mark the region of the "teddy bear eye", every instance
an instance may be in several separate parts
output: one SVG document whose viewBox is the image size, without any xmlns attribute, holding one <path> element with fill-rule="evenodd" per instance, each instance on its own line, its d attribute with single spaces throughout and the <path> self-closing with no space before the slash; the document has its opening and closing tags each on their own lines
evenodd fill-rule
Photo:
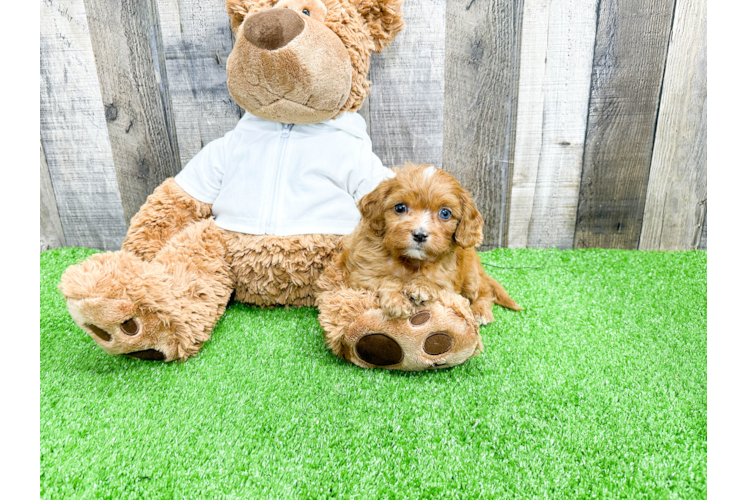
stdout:
<svg viewBox="0 0 748 500">
<path fill-rule="evenodd" d="M 452 215 L 451 210 L 450 210 L 446 208 L 442 208 L 439 212 L 439 216 L 444 220 L 448 220 L 451 216 Z"/>
<path fill-rule="evenodd" d="M 310 11 L 307 9 L 303 9 L 302 12 L 304 15 L 309 16 L 310 16 Z"/>
<path fill-rule="evenodd" d="M 394 209 L 396 213 L 401 214 L 405 213 L 407 209 L 407 207 L 405 204 L 401 203 L 395 205 Z"/>
</svg>

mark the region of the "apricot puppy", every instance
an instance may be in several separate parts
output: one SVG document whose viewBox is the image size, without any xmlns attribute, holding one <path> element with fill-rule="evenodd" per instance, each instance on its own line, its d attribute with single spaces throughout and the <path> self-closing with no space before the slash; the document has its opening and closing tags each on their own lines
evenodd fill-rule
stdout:
<svg viewBox="0 0 748 500">
<path fill-rule="evenodd" d="M 436 299 L 441 290 L 453 292 L 467 298 L 476 321 L 482 325 L 494 321 L 492 303 L 514 310 L 522 310 L 498 282 L 486 274 L 482 267 L 475 247 L 481 243 L 483 220 L 468 192 L 448 173 L 433 166 L 406 164 L 402 170 L 394 169 L 396 176 L 380 183 L 376 189 L 361 199 L 358 206 L 363 218 L 354 232 L 344 239 L 341 261 L 347 273 L 347 283 L 351 288 L 372 290 L 378 294 L 380 306 L 386 314 L 394 318 L 401 318 L 413 315 L 418 309 Z"/>
</svg>

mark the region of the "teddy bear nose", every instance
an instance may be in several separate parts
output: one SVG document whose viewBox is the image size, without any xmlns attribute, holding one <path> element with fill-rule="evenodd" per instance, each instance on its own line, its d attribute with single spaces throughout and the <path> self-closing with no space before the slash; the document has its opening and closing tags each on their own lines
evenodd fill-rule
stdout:
<svg viewBox="0 0 748 500">
<path fill-rule="evenodd" d="M 285 8 L 277 8 L 257 13 L 247 18 L 244 23 L 243 34 L 248 41 L 260 49 L 269 50 L 276 50 L 285 46 L 304 30 L 305 23 L 295 11 Z"/>
</svg>

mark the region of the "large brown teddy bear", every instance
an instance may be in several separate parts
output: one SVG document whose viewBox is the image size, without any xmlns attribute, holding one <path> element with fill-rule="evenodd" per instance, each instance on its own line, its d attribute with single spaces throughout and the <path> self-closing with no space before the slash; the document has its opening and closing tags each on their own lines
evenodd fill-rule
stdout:
<svg viewBox="0 0 748 500">
<path fill-rule="evenodd" d="M 196 354 L 209 337 L 232 295 L 239 301 L 264 307 L 315 305 L 317 279 L 338 248 L 341 236 L 352 232 L 360 217 L 355 203 L 391 174 L 373 153 L 364 120 L 357 113 L 370 89 L 367 75 L 371 53 L 383 49 L 403 27 L 399 0 L 226 0 L 236 43 L 227 63 L 228 88 L 235 101 L 247 111 L 234 130 L 207 145 L 175 178 L 170 178 L 157 188 L 132 220 L 121 251 L 98 254 L 66 271 L 60 285 L 72 318 L 105 352 L 155 360 L 184 360 Z M 347 303 L 344 296 L 334 296 L 324 308 L 328 343 L 336 353 L 362 366 L 372 366 L 336 349 L 334 340 L 352 324 L 352 314 L 377 312 L 376 296 L 365 295 Z M 481 345 L 476 323 L 457 295 L 430 305 L 434 324 L 450 323 L 472 346 L 470 356 Z M 423 364 L 400 369 L 425 369 L 432 365 L 427 358 Z M 465 356 L 446 364 L 441 356 L 441 366 L 463 362 Z"/>
</svg>

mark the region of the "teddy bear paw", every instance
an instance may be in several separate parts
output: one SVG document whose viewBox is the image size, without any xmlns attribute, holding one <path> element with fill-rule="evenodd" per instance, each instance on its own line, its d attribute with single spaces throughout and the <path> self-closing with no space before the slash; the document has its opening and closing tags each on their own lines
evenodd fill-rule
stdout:
<svg viewBox="0 0 748 500">
<path fill-rule="evenodd" d="M 145 360 L 173 361 L 179 357 L 177 346 L 173 340 L 174 332 L 154 314 L 139 310 L 134 303 L 127 300 L 97 298 L 83 299 L 67 298 L 67 306 L 73 320 L 84 331 L 107 353 L 115 355 L 122 355 Z"/>
<path fill-rule="evenodd" d="M 468 320 L 450 308 L 435 302 L 430 309 L 419 311 L 405 319 L 392 318 L 379 309 L 370 309 L 360 316 L 348 329 L 343 340 L 350 361 L 359 366 L 366 368 L 380 368 L 413 371 L 448 367 L 458 365 L 475 355 L 482 345 L 477 326 L 471 316 Z"/>
</svg>

